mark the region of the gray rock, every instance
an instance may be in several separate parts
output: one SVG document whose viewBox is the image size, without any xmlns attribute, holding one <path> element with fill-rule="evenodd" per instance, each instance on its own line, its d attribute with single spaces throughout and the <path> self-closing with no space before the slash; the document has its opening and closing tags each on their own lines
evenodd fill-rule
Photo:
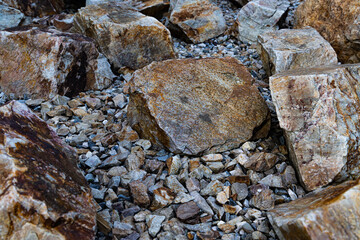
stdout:
<svg viewBox="0 0 360 240">
<path fill-rule="evenodd" d="M 217 180 L 213 180 L 215 181 L 211 181 L 205 188 L 201 190 L 200 194 L 204 196 L 214 196 L 223 190 L 224 184 Z"/>
<path fill-rule="evenodd" d="M 206 201 L 198 192 L 194 191 L 189 194 L 193 197 L 194 197 L 194 201 L 198 206 L 201 210 L 211 215 L 214 215 L 214 213 L 212 209 Z"/>
<path fill-rule="evenodd" d="M 240 201 L 244 199 L 248 196 L 248 188 L 247 184 L 243 183 L 238 183 L 236 182 L 231 185 L 231 193 L 233 194 L 237 194 L 236 200 Z"/>
<path fill-rule="evenodd" d="M 146 216 L 146 223 L 149 229 L 148 230 L 149 234 L 153 237 L 156 237 L 157 233 L 160 231 L 162 223 L 165 219 L 165 216 L 153 215 L 150 215 Z"/>
<path fill-rule="evenodd" d="M 4 4 L 0 3 L 0 30 L 2 30 L 6 28 L 14 27 L 18 26 L 25 16 L 24 15 L 20 10 L 10 7 Z"/>
<path fill-rule="evenodd" d="M 259 181 L 258 183 L 266 185 L 270 187 L 283 188 L 284 188 L 284 184 L 283 184 L 281 176 L 279 175 L 269 174 L 271 175 L 268 175 L 264 178 Z"/>
<path fill-rule="evenodd" d="M 186 193 L 187 191 L 187 189 L 177 180 L 176 176 L 172 175 L 170 176 L 168 176 L 165 180 L 165 185 L 175 193 L 181 193 L 179 192 Z"/>
</svg>

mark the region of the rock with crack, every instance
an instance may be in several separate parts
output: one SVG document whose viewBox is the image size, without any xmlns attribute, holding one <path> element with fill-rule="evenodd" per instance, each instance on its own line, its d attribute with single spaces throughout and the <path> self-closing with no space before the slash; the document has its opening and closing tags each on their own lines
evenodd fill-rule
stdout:
<svg viewBox="0 0 360 240">
<path fill-rule="evenodd" d="M 307 190 L 312 190 L 325 185 L 335 180 L 343 181 L 345 179 L 356 178 L 360 175 L 359 168 L 359 157 L 360 103 L 359 98 L 360 64 L 352 65 L 336 65 L 310 69 L 302 69 L 290 71 L 270 77 L 270 86 L 280 125 L 285 131 L 291 158 L 298 172 L 300 179 Z"/>
<path fill-rule="evenodd" d="M 219 152 L 238 147 L 242 143 L 250 139 L 255 139 L 267 136 L 270 124 L 268 109 L 263 99 L 254 85 L 252 77 L 246 68 L 237 60 L 233 58 L 225 58 L 219 59 L 209 58 L 207 59 L 193 59 L 171 60 L 160 62 L 155 62 L 146 67 L 135 72 L 127 87 L 130 94 L 128 109 L 128 118 L 132 128 L 138 132 L 142 138 L 148 139 L 156 146 L 164 146 L 174 153 L 181 153 L 195 155 L 205 152 Z"/>
<path fill-rule="evenodd" d="M 25 14 L 26 16 L 37 17 L 42 17 L 48 15 L 52 15 L 58 13 L 59 13 L 64 10 L 65 5 L 64 0 L 25 0 L 27 1 L 21 0 L 0 0 L 0 4 L 2 3 L 19 10 Z"/>
<path fill-rule="evenodd" d="M 0 85 L 3 91 L 8 94 L 14 93 L 16 97 L 22 97 L 27 94 L 33 98 L 42 98 L 46 99 L 53 98 L 56 94 L 72 96 L 82 91 L 90 89 L 102 89 L 109 86 L 112 82 L 114 76 L 106 59 L 99 53 L 93 40 L 78 34 L 68 33 L 61 32 L 44 26 L 35 25 L 29 26 L 10 28 L 0 32 L 0 67 Z"/>
<path fill-rule="evenodd" d="M 5 28 L 15 27 L 19 25 L 24 18 L 25 17 L 23 13 L 19 10 L 8 6 L 9 5 L 1 4 L 1 0 L 0 2 L 0 30 L 7 29 Z"/>
<path fill-rule="evenodd" d="M 154 61 L 158 61 L 175 57 L 170 32 L 155 18 L 146 16 L 126 5 L 122 5 L 118 4 L 114 5 L 110 4 L 98 4 L 88 6 L 79 10 L 74 19 L 74 27 L 80 32 L 94 39 L 98 44 L 102 52 L 109 60 L 112 65 L 118 69 L 123 67 L 127 67 L 133 69 L 138 69 L 143 67 Z"/>
<path fill-rule="evenodd" d="M 0 108 L 0 239 L 92 239 L 95 233 L 96 210 L 90 190 L 83 176 L 76 165 L 76 154 L 74 150 L 64 143 L 48 125 L 28 109 L 25 105 L 18 102 L 13 101 Z"/>
<path fill-rule="evenodd" d="M 310 193 L 304 197 L 288 203 L 279 205 L 274 209 L 269 211 L 267 215 L 278 236 L 281 240 L 290 239 L 296 240 L 309 239 L 360 239 L 360 226 L 357 221 L 360 217 L 360 187 L 358 179 L 357 181 L 349 181 L 337 186 L 330 186 L 324 189 Z"/>
</svg>

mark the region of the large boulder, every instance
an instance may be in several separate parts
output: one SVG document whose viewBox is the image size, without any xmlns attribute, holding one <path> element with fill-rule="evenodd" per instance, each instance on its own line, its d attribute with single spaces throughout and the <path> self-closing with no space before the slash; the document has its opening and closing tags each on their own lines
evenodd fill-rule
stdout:
<svg viewBox="0 0 360 240">
<path fill-rule="evenodd" d="M 263 34 L 258 37 L 258 51 L 268 76 L 288 70 L 299 68 L 311 68 L 315 66 L 337 64 L 338 62 L 336 53 L 329 43 L 313 28 L 306 28 L 304 29 L 284 29 Z"/>
<path fill-rule="evenodd" d="M 360 188 L 359 181 L 350 181 L 337 186 L 331 186 L 319 191 L 314 192 L 309 194 L 304 197 L 288 203 L 279 205 L 274 209 L 269 211 L 267 215 L 276 233 L 280 240 L 290 239 L 295 240 L 339 239 L 360 239 L 360 227 L 359 223 L 360 215 Z"/>
<path fill-rule="evenodd" d="M 21 0 L 0 0 L 0 4 L 3 3 L 9 5 L 9 6 L 17 9 L 24 13 L 25 15 L 33 17 L 41 17 L 58 13 L 60 13 L 64 8 L 65 7 L 64 0 L 25 0 L 27 1 Z"/>
<path fill-rule="evenodd" d="M 238 26 L 238 39 L 244 42 L 256 43 L 259 35 L 267 32 L 277 30 L 278 28 L 277 24 L 283 15 L 289 7 L 289 0 L 252 0 L 239 10 L 236 21 Z"/>
<path fill-rule="evenodd" d="M 341 0 L 343 1 L 335 0 L 306 0 L 298 7 L 295 16 L 295 28 L 301 28 L 305 26 L 310 26 L 316 29 L 333 47 L 337 53 L 339 60 L 343 63 L 356 63 L 360 62 L 360 2 L 356 0 Z"/>
<path fill-rule="evenodd" d="M 152 62 L 171 58 L 175 57 L 170 32 L 159 21 L 152 17 L 148 17 L 125 5 L 98 4 L 96 5 L 90 5 L 84 8 L 79 9 L 78 13 L 75 15 L 74 24 L 79 31 L 96 40 L 102 52 L 109 60 L 115 68 L 127 67 L 133 69 L 141 68 Z"/>
<path fill-rule="evenodd" d="M 182 32 L 186 35 L 188 39 L 195 43 L 203 42 L 209 39 L 216 37 L 221 34 L 226 30 L 226 24 L 225 19 L 222 12 L 220 8 L 215 5 L 208 0 L 171 0 L 170 2 L 172 10 L 169 20 L 173 24 L 180 28 Z"/>
<path fill-rule="evenodd" d="M 56 240 L 73 239 L 93 239 L 95 232 L 96 210 L 90 190 L 83 175 L 76 166 L 76 152 L 63 142 L 50 127 L 23 104 L 14 101 L 0 107 L 0 239 L 52 239 Z"/>
<path fill-rule="evenodd" d="M 23 13 L 19 10 L 8 6 L 9 5 L 1 4 L 0 2 L 0 30 L 7 29 L 5 28 L 15 27 L 19 25 L 24 18 L 25 17 Z"/>
<path fill-rule="evenodd" d="M 27 26 L 7 29 L 0 32 L 0 73 L 0 87 L 6 93 L 13 93 L 18 97 L 23 97 L 24 94 L 29 95 L 33 98 L 51 98 L 57 94 L 71 96 L 88 89 L 102 89 L 110 85 L 114 76 L 105 57 L 99 53 L 93 40 L 78 34 L 66 33 L 62 32 L 43 26 Z"/>
<path fill-rule="evenodd" d="M 291 158 L 298 171 L 299 177 L 307 190 L 312 190 L 336 180 L 340 181 L 350 178 L 355 178 L 359 176 L 360 154 L 359 148 L 360 130 L 360 90 L 359 86 L 360 76 L 360 64 L 340 65 L 326 66 L 312 69 L 302 69 L 281 73 L 270 78 L 270 86 L 273 99 L 280 125 L 285 131 Z"/>
<path fill-rule="evenodd" d="M 155 62 L 144 68 L 136 71 L 128 84 L 130 96 L 128 108 L 128 118 L 131 125 L 143 138 L 149 139 L 156 146 L 164 146 L 173 152 L 195 155 L 205 152 L 225 151 L 237 147 L 246 140 L 266 137 L 270 126 L 269 111 L 257 88 L 253 84 L 253 80 L 247 69 L 237 60 L 233 58 L 226 58 L 220 59 L 210 58 L 208 59 L 193 59 L 171 60 L 160 62 Z"/>
</svg>

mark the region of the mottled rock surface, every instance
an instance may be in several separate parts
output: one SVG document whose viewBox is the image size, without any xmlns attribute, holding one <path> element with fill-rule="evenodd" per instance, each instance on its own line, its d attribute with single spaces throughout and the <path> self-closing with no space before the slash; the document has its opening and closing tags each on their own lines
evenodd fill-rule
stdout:
<svg viewBox="0 0 360 240">
<path fill-rule="evenodd" d="M 295 240 L 330 239 L 360 239 L 360 227 L 358 223 L 360 216 L 360 188 L 359 181 L 349 181 L 337 186 L 331 186 L 319 191 L 311 193 L 300 199 L 284 204 L 278 206 L 273 210 L 269 211 L 267 215 L 277 234 L 280 240 L 290 239 Z"/>
<path fill-rule="evenodd" d="M 295 28 L 302 28 L 306 26 L 310 26 L 316 29 L 330 43 L 337 53 L 339 60 L 343 63 L 356 63 L 360 62 L 360 2 L 355 0 L 345 0 L 341 1 L 337 0 L 307 0 L 300 5 L 295 13 Z"/>
<path fill-rule="evenodd" d="M 34 25 L 7 29 L 0 32 L 0 69 L 0 85 L 3 91 L 8 94 L 13 93 L 17 96 L 29 95 L 34 98 L 53 98 L 56 94 L 72 96 L 87 89 L 101 89 L 110 85 L 114 76 L 106 59 L 98 51 L 93 40 L 78 34 L 65 33 L 43 26 L 36 26 Z"/>
<path fill-rule="evenodd" d="M 256 43 L 259 35 L 264 33 L 278 29 L 276 25 L 289 6 L 289 2 L 286 0 L 254 0 L 251 1 L 243 7 L 242 7 L 237 16 L 236 21 L 238 25 L 238 36 L 239 40 L 252 43 Z"/>
<path fill-rule="evenodd" d="M 284 129 L 292 160 L 298 171 L 300 178 L 307 190 L 313 190 L 321 186 L 326 185 L 336 179 L 342 180 L 359 176 L 359 132 L 360 128 L 359 121 L 360 103 L 359 98 L 360 64 L 353 65 L 329 66 L 320 68 L 295 70 L 276 75 L 270 78 L 270 85 L 273 99 L 280 125 Z"/>
<path fill-rule="evenodd" d="M 128 111 L 129 122 L 142 138 L 148 139 L 157 146 L 164 146 L 174 152 L 195 155 L 208 150 L 212 152 L 223 151 L 237 147 L 242 143 L 252 138 L 260 138 L 267 135 L 269 128 L 269 114 L 268 109 L 258 91 L 253 84 L 253 79 L 245 67 L 235 58 L 210 59 L 199 59 L 169 60 L 161 62 L 155 62 L 144 68 L 135 72 L 134 76 L 128 85 L 130 96 Z"/>
<path fill-rule="evenodd" d="M 0 30 L 2 30 L 6 28 L 15 27 L 19 25 L 20 23 L 24 18 L 24 14 L 19 10 L 8 6 L 4 4 L 1 4 L 1 0 L 0 2 Z"/>
<path fill-rule="evenodd" d="M 310 68 L 321 65 L 326 65 L 337 64 L 337 57 L 336 53 L 329 43 L 313 28 L 307 28 L 303 29 L 284 29 L 263 34 L 258 37 L 258 50 L 268 76 L 288 70 L 299 68 Z"/>
<path fill-rule="evenodd" d="M 11 7 L 18 9 L 26 15 L 28 16 L 37 17 L 41 17 L 54 14 L 59 13 L 64 9 L 65 5 L 63 0 L 0 0 L 0 4 L 3 3 L 7 4 Z"/>
<path fill-rule="evenodd" d="M 176 24 L 191 41 L 196 43 L 203 42 L 207 40 L 215 37 L 223 33 L 226 29 L 226 25 L 224 17 L 220 8 L 215 5 L 207 0 L 171 0 L 171 5 L 173 8 L 169 19 L 171 23 Z"/>
<path fill-rule="evenodd" d="M 109 60 L 112 65 L 116 68 L 127 67 L 133 69 L 141 68 L 154 61 L 158 61 L 175 57 L 173 49 L 170 33 L 159 21 L 152 17 L 148 17 L 125 5 L 98 4 L 96 5 L 90 5 L 84 8 L 81 8 L 75 16 L 74 23 L 75 27 L 82 33 L 96 40 L 102 52 Z"/>
<path fill-rule="evenodd" d="M 45 122 L 41 120 L 24 105 L 18 102 L 14 101 L 0 108 L 0 239 L 93 239 L 95 231 L 95 219 L 96 211 L 91 194 L 85 179 L 76 166 L 76 155 L 73 149 L 63 143 L 59 137 L 48 126 Z"/>
</svg>

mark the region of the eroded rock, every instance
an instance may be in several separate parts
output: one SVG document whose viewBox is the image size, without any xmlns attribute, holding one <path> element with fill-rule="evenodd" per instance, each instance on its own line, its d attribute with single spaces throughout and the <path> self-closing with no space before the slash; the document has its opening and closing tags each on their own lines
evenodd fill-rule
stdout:
<svg viewBox="0 0 360 240">
<path fill-rule="evenodd" d="M 0 30 L 2 30 L 6 28 L 15 27 L 19 25 L 20 23 L 24 18 L 24 14 L 19 10 L 0 3 Z"/>
<path fill-rule="evenodd" d="M 26 15 L 28 16 L 35 17 L 41 17 L 54 14 L 59 13 L 64 9 L 65 5 L 63 0 L 25 0 L 27 1 L 21 0 L 1 0 L 0 3 L 4 3 L 10 6 L 11 7 L 18 9 Z"/>
</svg>

